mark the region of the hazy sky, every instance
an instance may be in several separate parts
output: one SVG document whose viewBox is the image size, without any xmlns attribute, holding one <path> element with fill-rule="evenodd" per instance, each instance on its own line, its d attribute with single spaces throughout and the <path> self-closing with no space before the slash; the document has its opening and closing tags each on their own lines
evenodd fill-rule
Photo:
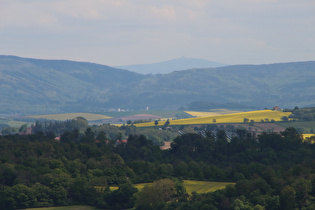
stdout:
<svg viewBox="0 0 315 210">
<path fill-rule="evenodd" d="M 0 0 L 0 54 L 27 57 L 53 59 L 64 59 L 94 62 L 109 65 L 121 65 L 157 62 L 180 57 L 202 58 L 227 64 L 255 64 L 296 61 L 315 60 L 315 0 L 158 0 L 154 1 L 148 0 Z"/>
</svg>

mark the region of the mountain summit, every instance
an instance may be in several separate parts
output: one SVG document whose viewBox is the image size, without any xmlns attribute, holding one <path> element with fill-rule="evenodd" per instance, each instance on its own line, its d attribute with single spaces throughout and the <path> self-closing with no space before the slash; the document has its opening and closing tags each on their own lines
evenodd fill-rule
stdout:
<svg viewBox="0 0 315 210">
<path fill-rule="evenodd" d="M 226 66 L 225 64 L 214 62 L 207 60 L 203 59 L 189 58 L 182 57 L 180 58 L 149 64 L 128 65 L 122 66 L 116 66 L 116 68 L 126 69 L 127 70 L 143 74 L 165 74 L 170 73 L 174 71 L 191 69 L 198 68 L 212 68 Z"/>
</svg>

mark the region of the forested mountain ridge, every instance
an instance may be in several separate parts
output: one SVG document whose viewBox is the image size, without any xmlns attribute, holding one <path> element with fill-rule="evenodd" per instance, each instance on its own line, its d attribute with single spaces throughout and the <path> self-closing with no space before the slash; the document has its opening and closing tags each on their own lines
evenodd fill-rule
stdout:
<svg viewBox="0 0 315 210">
<path fill-rule="evenodd" d="M 143 78 L 145 76 L 125 70 L 117 69 L 108 66 L 82 62 L 77 62 L 62 60 L 48 60 L 30 59 L 11 56 L 0 56 L 0 80 L 1 108 L 0 112 L 36 112 L 36 110 L 43 113 L 48 112 L 53 112 L 81 110 L 91 110 L 95 106 L 99 107 L 108 100 L 111 94 L 111 89 L 116 89 Z"/>
<path fill-rule="evenodd" d="M 0 56 L 0 113 L 48 113 L 97 111 L 108 108 L 144 109 L 147 105 L 152 109 L 176 109 L 196 101 L 206 101 L 214 103 L 233 103 L 258 108 L 270 107 L 277 105 L 286 108 L 291 108 L 295 106 L 315 106 L 315 61 L 260 65 L 238 65 L 214 68 L 183 70 L 161 75 L 143 75 L 125 70 L 113 68 L 108 66 L 90 63 L 59 60 L 48 60 L 30 59 L 11 56 Z"/>
</svg>

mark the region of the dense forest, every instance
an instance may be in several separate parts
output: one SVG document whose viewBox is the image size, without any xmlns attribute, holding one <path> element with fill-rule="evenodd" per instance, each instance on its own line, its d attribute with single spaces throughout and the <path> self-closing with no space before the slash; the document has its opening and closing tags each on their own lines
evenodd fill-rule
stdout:
<svg viewBox="0 0 315 210">
<path fill-rule="evenodd" d="M 174 137 L 170 150 L 162 150 L 150 139 L 134 130 L 133 126 L 126 126 L 119 129 L 113 126 L 109 130 L 109 125 L 95 126 L 88 126 L 84 120 L 80 118 L 73 121 L 68 121 L 68 127 L 60 128 L 61 135 L 60 140 L 56 140 L 54 130 L 49 130 L 49 125 L 38 123 L 32 127 L 36 130 L 30 135 L 8 135 L 0 137 L 0 209 L 19 209 L 33 207 L 64 206 L 78 204 L 84 204 L 107 209 L 121 209 L 125 208 L 148 209 L 280 209 L 315 209 L 315 146 L 307 142 L 303 142 L 300 134 L 293 128 L 288 128 L 282 133 L 263 133 L 257 136 L 246 130 L 235 129 L 236 135 L 232 139 L 228 139 L 225 131 L 217 128 L 205 129 L 205 137 L 195 133 L 188 133 Z M 183 179 L 236 182 L 236 185 L 230 185 L 225 189 L 203 194 L 192 193 L 189 197 L 182 183 Z M 139 191 L 132 184 L 146 182 L 154 182 L 154 184 Z M 110 190 L 109 186 L 117 186 L 118 190 Z M 127 141 L 120 140 L 128 133 Z M 50 128 L 55 124 L 51 123 Z"/>
</svg>

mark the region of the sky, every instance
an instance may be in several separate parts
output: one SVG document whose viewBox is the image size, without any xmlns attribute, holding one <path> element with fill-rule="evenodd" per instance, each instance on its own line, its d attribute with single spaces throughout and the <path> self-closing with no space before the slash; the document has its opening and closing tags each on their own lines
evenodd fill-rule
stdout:
<svg viewBox="0 0 315 210">
<path fill-rule="evenodd" d="M 142 0 L 0 0 L 0 55 L 14 55 L 23 57 L 45 59 L 61 59 L 92 62 L 111 66 L 152 63 L 181 57 L 205 59 L 226 64 L 263 64 L 315 60 L 315 0 L 160 0 L 156 1 Z"/>
</svg>

